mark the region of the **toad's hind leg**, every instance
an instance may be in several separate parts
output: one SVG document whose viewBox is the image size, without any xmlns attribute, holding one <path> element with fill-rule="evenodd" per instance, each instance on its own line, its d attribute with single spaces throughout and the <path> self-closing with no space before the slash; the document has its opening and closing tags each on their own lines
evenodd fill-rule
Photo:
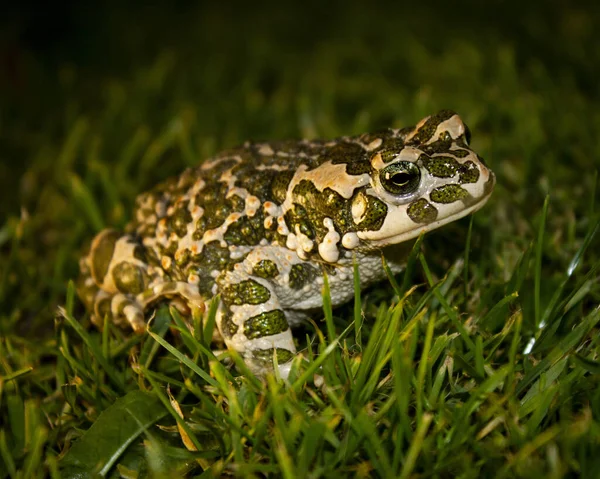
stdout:
<svg viewBox="0 0 600 479">
<path fill-rule="evenodd" d="M 114 230 L 107 229 L 102 231 L 93 239 L 89 253 L 80 263 L 81 274 L 78 284 L 78 292 L 83 301 L 92 313 L 92 322 L 99 327 L 103 327 L 104 319 L 108 314 L 109 319 L 119 325 L 129 324 L 134 331 L 141 332 L 145 330 L 143 307 L 135 297 L 147 289 L 153 277 L 149 273 L 150 268 L 146 262 L 145 248 L 131 235 L 123 235 Z"/>
<path fill-rule="evenodd" d="M 143 305 L 136 300 L 136 296 L 145 290 L 152 279 L 146 259 L 145 249 L 133 235 L 123 235 L 116 230 L 104 229 L 92 241 L 89 253 L 80 263 L 81 274 L 78 291 L 80 296 L 92 314 L 92 321 L 99 329 L 103 327 L 105 317 L 119 325 L 129 324 L 134 331 L 139 333 L 145 331 L 144 311 Z"/>
<path fill-rule="evenodd" d="M 78 293 L 92 314 L 92 322 L 101 328 L 107 315 L 111 321 L 119 325 L 129 325 L 137 334 L 146 330 L 144 312 L 152 304 L 165 299 L 170 302 L 186 315 L 195 309 L 202 313 L 204 309 L 204 300 L 199 294 L 197 286 L 186 282 L 165 280 L 159 269 L 150 267 L 146 260 L 146 249 L 133 235 L 122 235 L 114 230 L 104 230 L 93 239 L 89 254 L 80 262 L 81 276 L 78 283 Z"/>
<path fill-rule="evenodd" d="M 166 299 L 182 313 L 187 316 L 194 312 L 202 314 L 205 310 L 205 300 L 199 293 L 197 285 L 181 281 L 168 281 L 163 283 L 159 283 L 154 286 L 147 289 L 136 297 L 136 301 L 143 309 L 147 308 L 150 304 L 161 300 Z"/>
<path fill-rule="evenodd" d="M 94 299 L 92 321 L 97 327 L 102 328 L 104 319 L 107 315 L 112 322 L 120 326 L 128 325 L 137 333 L 143 333 L 146 329 L 147 324 L 145 318 L 144 311 L 150 308 L 151 304 L 166 300 L 175 307 L 184 315 L 189 316 L 191 312 L 203 313 L 205 309 L 205 303 L 195 287 L 185 282 L 166 282 L 147 289 L 136 296 L 121 293 L 111 294 L 99 289 Z"/>
<path fill-rule="evenodd" d="M 121 293 L 113 294 L 108 293 L 100 289 L 96 295 L 93 307 L 92 322 L 101 330 L 104 325 L 104 318 L 108 317 L 110 321 L 120 326 L 124 326 L 128 325 L 137 333 L 141 333 L 145 331 L 146 326 L 143 309 L 137 301 L 133 298 Z"/>
</svg>

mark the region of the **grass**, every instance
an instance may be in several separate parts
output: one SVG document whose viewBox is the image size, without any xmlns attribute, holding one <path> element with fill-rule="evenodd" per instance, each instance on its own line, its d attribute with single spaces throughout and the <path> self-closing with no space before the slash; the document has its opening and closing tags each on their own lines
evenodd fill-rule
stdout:
<svg viewBox="0 0 600 479">
<path fill-rule="evenodd" d="M 411 14 L 392 6 L 367 9 L 339 4 L 335 21 L 316 4 L 304 12 L 273 4 L 269 10 L 220 10 L 215 7 L 123 7 L 116 3 L 100 8 L 94 22 L 82 11 L 66 37 L 44 49 L 17 39 L 17 73 L 0 77 L 0 213 L 0 477 L 198 477 L 241 476 L 326 477 L 597 477 L 600 470 L 599 215 L 600 126 L 599 47 L 593 28 L 598 12 L 555 2 L 551 9 L 519 4 L 519 24 L 513 23 L 516 6 L 504 1 L 491 19 L 475 2 L 462 8 L 415 6 Z M 108 324 L 103 334 L 94 329 L 72 289 L 79 258 L 92 235 L 106 225 L 125 226 L 136 194 L 220 150 L 250 138 L 327 137 L 409 124 L 444 107 L 459 111 L 473 132 L 473 146 L 497 174 L 497 188 L 485 209 L 420 240 L 408 257 L 406 272 L 355 296 L 355 302 L 332 311 L 326 300 L 323 315 L 295 333 L 304 356 L 295 359 L 289 386 L 272 377 L 263 382 L 251 376 L 235 353 L 212 353 L 208 339 L 214 326 L 214 306 L 204 318 L 183 318 L 163 307 L 152 320 L 149 335 L 132 337 Z M 143 28 L 131 28 L 131 14 Z"/>
</svg>

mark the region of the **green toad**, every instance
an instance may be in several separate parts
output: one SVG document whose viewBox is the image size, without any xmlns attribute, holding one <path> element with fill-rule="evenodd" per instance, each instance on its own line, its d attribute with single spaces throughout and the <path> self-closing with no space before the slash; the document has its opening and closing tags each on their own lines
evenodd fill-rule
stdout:
<svg viewBox="0 0 600 479">
<path fill-rule="evenodd" d="M 166 299 L 187 315 L 194 306 L 202 310 L 211 296 L 220 295 L 217 327 L 227 346 L 238 351 L 251 369 L 260 375 L 271 369 L 274 356 L 285 378 L 296 350 L 290 328 L 322 305 L 323 274 L 328 273 L 334 306 L 353 298 L 353 257 L 358 264 L 362 287 L 383 278 L 382 251 L 393 271 L 401 270 L 403 257 L 397 245 L 476 211 L 487 201 L 494 187 L 494 175 L 468 146 L 468 129 L 456 113 L 446 110 L 421 120 L 416 126 L 324 141 L 289 141 L 269 143 L 249 143 L 219 155 L 137 197 L 135 215 L 125 234 L 105 229 L 94 238 L 89 255 L 82 259 L 79 292 L 96 325 L 101 325 L 106 314 L 116 323 L 143 333 L 146 321 L 158 301 Z"/>
</svg>

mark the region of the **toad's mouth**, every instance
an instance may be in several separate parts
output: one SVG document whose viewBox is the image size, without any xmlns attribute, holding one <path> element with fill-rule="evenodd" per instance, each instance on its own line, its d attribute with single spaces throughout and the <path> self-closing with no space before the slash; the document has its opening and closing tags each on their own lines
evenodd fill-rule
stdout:
<svg viewBox="0 0 600 479">
<path fill-rule="evenodd" d="M 462 218 L 478 210 L 483 207 L 490 197 L 495 185 L 495 176 L 493 172 L 489 171 L 489 177 L 484 186 L 483 195 L 476 199 L 471 199 L 472 202 L 465 208 L 452 214 L 438 220 L 426 224 L 418 225 L 399 234 L 374 239 L 366 236 L 360 239 L 368 241 L 370 247 L 379 248 L 390 245 L 397 244 L 413 239 L 423 234 L 437 229 L 447 224 Z"/>
</svg>

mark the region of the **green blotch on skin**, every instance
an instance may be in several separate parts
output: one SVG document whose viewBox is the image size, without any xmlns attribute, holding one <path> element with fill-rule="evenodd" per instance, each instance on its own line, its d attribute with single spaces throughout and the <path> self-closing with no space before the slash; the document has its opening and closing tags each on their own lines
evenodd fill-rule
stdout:
<svg viewBox="0 0 600 479">
<path fill-rule="evenodd" d="M 448 131 L 445 131 L 441 132 L 437 140 L 438 142 L 450 144 L 452 140 L 452 138 L 449 132 Z"/>
<path fill-rule="evenodd" d="M 181 205 L 169 219 L 168 224 L 169 228 L 177 234 L 180 238 L 184 237 L 187 233 L 187 225 L 193 221 L 192 216 L 190 212 L 187 207 L 188 203 L 186 202 Z"/>
<path fill-rule="evenodd" d="M 214 271 L 223 271 L 227 269 L 231 263 L 230 254 L 228 248 L 223 248 L 218 241 L 212 241 L 204 246 L 201 253 L 190 257 L 189 261 L 185 266 L 185 272 L 186 278 L 189 273 L 196 273 L 200 278 L 198 286 L 200 293 L 208 297 L 212 295 L 212 288 L 215 282 L 215 278 L 210 274 Z"/>
<path fill-rule="evenodd" d="M 140 261 L 142 261 L 147 264 L 156 267 L 160 267 L 160 263 L 161 263 L 160 259 L 158 256 L 156 251 L 152 248 L 144 248 L 144 259 Z M 139 259 L 134 253 L 134 257 L 135 257 Z"/>
<path fill-rule="evenodd" d="M 451 151 L 451 153 L 455 156 L 459 158 L 463 158 L 469 155 L 471 152 L 467 150 L 461 149 L 456 149 Z"/>
<path fill-rule="evenodd" d="M 294 355 L 291 351 L 283 348 L 271 348 L 267 349 L 263 349 L 253 350 L 252 353 L 254 359 L 266 365 L 272 365 L 273 356 L 276 355 L 278 364 L 280 365 L 288 362 L 293 359 Z"/>
<path fill-rule="evenodd" d="M 195 204 L 202 207 L 204 210 L 203 215 L 195 222 L 195 230 L 192 237 L 196 241 L 201 240 L 205 232 L 208 230 L 214 229 L 222 225 L 228 216 L 235 211 L 243 211 L 245 207 L 245 201 L 236 195 L 234 195 L 230 198 L 226 199 L 227 187 L 224 183 L 218 182 L 214 184 L 208 185 L 196 195 Z"/>
<path fill-rule="evenodd" d="M 145 288 L 145 280 L 143 271 L 137 266 L 125 261 L 123 261 L 116 265 L 112 270 L 112 276 L 115 284 L 120 292 L 128 294 L 140 294 Z"/>
<path fill-rule="evenodd" d="M 258 210 L 255 215 L 251 217 L 247 216 L 243 216 L 233 223 L 228 226 L 224 238 L 228 245 L 247 246 L 253 246 L 258 244 L 265 237 L 264 222 L 264 216 L 262 210 Z"/>
<path fill-rule="evenodd" d="M 250 318 L 244 322 L 244 334 L 249 339 L 255 339 L 280 333 L 287 330 L 289 326 L 282 310 L 277 309 L 272 311 L 264 312 Z"/>
<path fill-rule="evenodd" d="M 95 238 L 90 255 L 91 255 L 91 274 L 94 280 L 98 284 L 102 284 L 107 273 L 113 256 L 116 242 L 120 238 L 120 234 L 114 230 L 104 230 Z"/>
<path fill-rule="evenodd" d="M 403 138 L 393 137 L 389 138 L 383 139 L 382 145 L 380 146 L 379 153 L 383 162 L 388 163 L 395 159 L 401 152 L 405 145 Z"/>
<path fill-rule="evenodd" d="M 229 251 L 226 247 L 222 247 L 218 241 L 212 241 L 204 246 L 201 253 L 190 258 L 190 261 L 197 265 L 196 270 L 209 272 L 216 270 L 224 270 L 229 265 L 230 259 Z"/>
<path fill-rule="evenodd" d="M 372 154 L 375 152 L 388 147 L 387 145 L 392 145 L 396 147 L 400 147 L 403 146 L 403 139 L 395 136 L 395 132 L 391 128 L 388 128 L 373 132 L 363 133 L 359 138 L 363 144 L 368 145 L 379 138 L 383 142 L 376 150 L 369 152 Z"/>
<path fill-rule="evenodd" d="M 96 315 L 101 322 L 107 315 L 109 319 L 112 319 L 111 305 L 111 301 L 112 297 L 105 297 L 96 302 L 95 307 L 95 311 Z"/>
<path fill-rule="evenodd" d="M 475 183 L 479 180 L 480 173 L 478 168 L 473 161 L 468 161 L 459 167 L 459 180 L 460 184 Z"/>
<path fill-rule="evenodd" d="M 244 211 L 245 207 L 245 201 L 240 196 L 236 195 L 232 195 L 231 197 L 226 200 L 229 204 L 231 206 L 231 210 L 235 212 L 240 212 Z"/>
<path fill-rule="evenodd" d="M 443 110 L 436 114 L 431 116 L 411 139 L 410 142 L 412 144 L 420 144 L 425 143 L 432 138 L 440 123 L 444 122 L 450 118 L 455 115 L 455 112 L 448 110 Z"/>
<path fill-rule="evenodd" d="M 366 173 L 370 173 L 372 167 L 370 161 L 366 160 L 360 160 L 356 161 L 347 163 L 346 168 L 346 173 L 350 175 L 361 175 Z"/>
<path fill-rule="evenodd" d="M 379 152 L 381 160 L 385 163 L 389 163 L 395 159 L 400 153 L 402 149 L 402 146 L 400 146 L 396 149 L 389 149 L 387 148 Z"/>
<path fill-rule="evenodd" d="M 287 226 L 289 230 L 295 233 L 296 231 L 296 227 L 298 227 L 298 231 L 311 239 L 315 239 L 315 232 L 313 228 L 316 224 L 310 220 L 307 210 L 300 204 L 295 203 L 292 208 L 285 213 L 284 218 Z M 298 188 L 297 185 L 293 192 L 295 193 Z"/>
<path fill-rule="evenodd" d="M 387 215 L 387 205 L 382 201 L 375 197 L 362 192 L 360 194 L 362 195 L 367 204 L 365 209 L 365 213 L 363 214 L 360 222 L 356 226 L 357 231 L 376 231 L 380 229 L 384 222 Z"/>
<path fill-rule="evenodd" d="M 371 165 L 364 148 L 357 143 L 340 142 L 330 147 L 323 152 L 319 160 L 324 162 L 328 160 L 333 164 L 346 164 L 346 173 L 352 175 L 360 175 L 365 173 L 369 173 L 371 169 Z"/>
<path fill-rule="evenodd" d="M 342 234 L 347 231 L 351 223 L 349 209 L 349 201 L 327 186 L 322 192 L 317 189 L 312 181 L 302 180 L 294 187 L 293 192 L 294 205 L 292 209 L 288 210 L 285 215 L 285 220 L 289 230 L 295 233 L 297 229 L 311 239 L 316 239 L 317 243 L 323 240 L 328 231 L 324 226 L 324 219 L 329 218 L 333 221 L 335 229 Z"/>
<path fill-rule="evenodd" d="M 283 203 L 287 195 L 287 190 L 292 179 L 295 173 L 291 171 L 285 171 L 283 172 L 279 172 L 274 178 L 271 185 L 271 193 L 274 200 L 279 204 Z"/>
<path fill-rule="evenodd" d="M 272 183 L 277 176 L 277 172 L 272 170 L 264 170 L 257 174 L 240 175 L 238 182 L 240 187 L 246 189 L 251 194 L 257 197 L 262 201 L 269 199 L 272 191 Z"/>
<path fill-rule="evenodd" d="M 414 131 L 414 127 L 412 126 L 407 126 L 409 127 L 404 127 L 399 130 L 398 133 L 398 135 L 404 142 L 408 136 Z"/>
<path fill-rule="evenodd" d="M 289 284 L 290 288 L 295 289 L 301 289 L 305 285 L 313 280 L 317 275 L 317 271 L 314 267 L 309 264 L 305 263 L 300 263 L 292 266 L 290 270 L 289 277 Z"/>
<path fill-rule="evenodd" d="M 220 161 L 217 162 L 209 169 L 211 177 L 215 178 L 219 178 L 221 174 L 230 169 L 236 166 L 238 163 L 234 157 L 239 154 L 242 154 L 246 152 L 246 150 L 242 148 L 232 149 L 224 151 L 219 155 Z"/>
<path fill-rule="evenodd" d="M 426 200 L 421 198 L 408 205 L 407 213 L 412 220 L 417 223 L 430 223 L 436 220 L 438 213 L 437 209 Z"/>
<path fill-rule="evenodd" d="M 266 287 L 254 280 L 250 279 L 226 286 L 222 293 L 222 298 L 225 303 L 228 304 L 238 305 L 249 304 L 255 305 L 264 303 L 270 299 L 270 292 Z"/>
<path fill-rule="evenodd" d="M 168 256 L 172 258 L 177 250 L 180 244 L 176 241 L 170 241 L 166 248 L 162 248 L 161 251 L 162 256 Z"/>
<path fill-rule="evenodd" d="M 348 201 L 331 188 L 326 187 L 320 197 L 321 205 L 321 210 L 324 216 L 332 219 L 337 230 L 347 231 L 346 230 L 349 224 L 347 215 L 348 209 L 347 207 Z"/>
<path fill-rule="evenodd" d="M 192 254 L 191 251 L 186 249 L 182 252 L 184 253 L 179 254 L 175 261 L 176 261 L 177 266 L 182 267 L 180 266 L 184 266 L 189 263 L 190 258 Z"/>
<path fill-rule="evenodd" d="M 221 331 L 224 336 L 228 338 L 232 337 L 232 336 L 238 332 L 239 326 L 233 322 L 231 313 L 228 308 L 222 313 L 221 320 Z"/>
<path fill-rule="evenodd" d="M 461 166 L 454 158 L 447 156 L 428 157 L 424 155 L 421 155 L 420 159 L 425 167 L 430 173 L 432 175 L 439 178 L 449 178 L 454 176 Z"/>
<path fill-rule="evenodd" d="M 278 141 L 269 143 L 269 146 L 274 150 L 275 154 L 280 153 L 284 153 L 291 156 L 296 155 L 303 152 L 309 152 L 312 144 L 308 143 L 301 142 L 294 140 L 282 140 Z"/>
<path fill-rule="evenodd" d="M 277 266 L 273 261 L 267 259 L 257 262 L 253 267 L 253 275 L 268 279 L 276 277 L 279 273 Z"/>
<path fill-rule="evenodd" d="M 430 197 L 431 201 L 438 203 L 446 204 L 461 200 L 469 197 L 470 195 L 468 192 L 458 185 L 454 184 L 449 184 L 444 186 L 436 188 L 431 192 Z"/>
<path fill-rule="evenodd" d="M 224 198 L 227 191 L 227 185 L 223 183 L 219 182 L 215 182 L 206 184 L 197 194 L 195 200 L 195 204 L 203 206 L 206 209 L 207 206 L 219 201 Z"/>
<path fill-rule="evenodd" d="M 148 262 L 147 261 L 147 258 L 146 249 L 142 246 L 138 244 L 138 245 L 135 246 L 133 254 L 133 257 L 144 263 Z"/>
</svg>

